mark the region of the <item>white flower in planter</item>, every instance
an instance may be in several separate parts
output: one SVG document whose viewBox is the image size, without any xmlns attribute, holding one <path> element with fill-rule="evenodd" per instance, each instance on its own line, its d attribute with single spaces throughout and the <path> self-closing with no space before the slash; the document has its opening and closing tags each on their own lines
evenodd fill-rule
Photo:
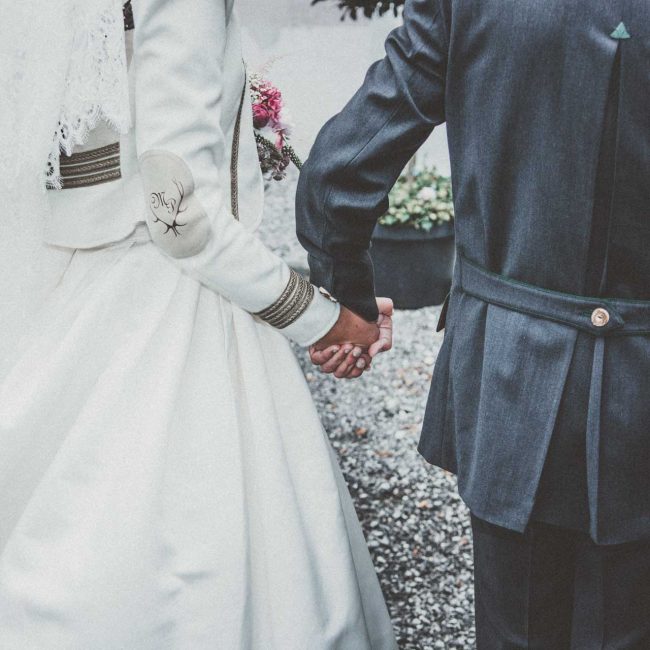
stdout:
<svg viewBox="0 0 650 650">
<path fill-rule="evenodd" d="M 404 173 L 398 179 L 389 196 L 389 208 L 387 212 L 379 221 L 380 226 L 401 228 L 406 227 L 427 232 L 431 231 L 434 227 L 452 222 L 454 213 L 451 183 L 450 179 L 439 175 L 434 167 L 430 167 L 414 172 Z"/>
<path fill-rule="evenodd" d="M 424 187 L 417 193 L 417 198 L 423 201 L 432 201 L 436 200 L 437 196 L 436 190 L 432 187 Z"/>
</svg>

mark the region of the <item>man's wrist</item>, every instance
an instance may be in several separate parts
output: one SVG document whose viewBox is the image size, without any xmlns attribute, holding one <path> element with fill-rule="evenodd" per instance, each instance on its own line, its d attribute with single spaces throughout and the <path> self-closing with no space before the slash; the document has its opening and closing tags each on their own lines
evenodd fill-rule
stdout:
<svg viewBox="0 0 650 650">
<path fill-rule="evenodd" d="M 379 315 L 374 294 L 374 280 L 371 262 L 369 258 L 356 261 L 333 259 L 325 255 L 316 255 L 311 251 L 309 257 L 310 279 L 317 287 L 322 286 L 341 303 L 368 322 L 375 323 Z"/>
</svg>

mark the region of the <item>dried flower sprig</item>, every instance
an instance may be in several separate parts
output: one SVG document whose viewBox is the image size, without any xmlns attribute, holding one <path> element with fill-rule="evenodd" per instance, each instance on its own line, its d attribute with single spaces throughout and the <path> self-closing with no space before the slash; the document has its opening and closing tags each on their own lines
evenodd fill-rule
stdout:
<svg viewBox="0 0 650 650">
<path fill-rule="evenodd" d="M 267 180 L 283 180 L 286 176 L 286 171 L 291 162 L 300 168 L 302 163 L 289 143 L 291 132 L 291 127 L 285 114 L 284 103 L 281 92 L 274 85 L 261 75 L 255 74 L 250 76 L 250 87 L 255 134 L 262 173 Z"/>
</svg>

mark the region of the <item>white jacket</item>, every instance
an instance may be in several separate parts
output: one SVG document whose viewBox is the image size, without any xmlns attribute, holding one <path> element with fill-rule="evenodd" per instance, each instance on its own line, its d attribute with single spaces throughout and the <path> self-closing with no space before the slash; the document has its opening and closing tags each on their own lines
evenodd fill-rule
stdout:
<svg viewBox="0 0 650 650">
<path fill-rule="evenodd" d="M 131 236 L 138 224 L 146 221 L 153 241 L 184 271 L 244 309 L 279 327 L 284 334 L 304 345 L 311 344 L 328 332 L 338 318 L 339 306 L 296 275 L 253 234 L 263 215 L 263 184 L 258 161 L 247 89 L 241 119 L 237 172 L 238 182 L 239 222 L 231 211 L 231 156 L 234 133 L 245 80 L 238 25 L 233 10 L 233 0 L 132 0 L 135 29 L 126 33 L 133 128 L 120 138 L 106 123 L 97 127 L 83 146 L 75 149 L 71 158 L 61 158 L 65 189 L 51 192 L 52 216 L 46 227 L 46 242 L 57 246 L 87 248 L 105 245 Z"/>
</svg>

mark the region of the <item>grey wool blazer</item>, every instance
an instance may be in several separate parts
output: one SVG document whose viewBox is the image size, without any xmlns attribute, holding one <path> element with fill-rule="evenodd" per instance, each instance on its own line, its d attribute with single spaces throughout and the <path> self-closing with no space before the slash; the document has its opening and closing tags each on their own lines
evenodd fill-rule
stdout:
<svg viewBox="0 0 650 650">
<path fill-rule="evenodd" d="M 583 448 L 587 528 L 596 542 L 610 544 L 650 537 L 650 1 L 634 0 L 407 0 L 403 23 L 386 41 L 386 57 L 371 67 L 363 85 L 342 112 L 324 125 L 301 175 L 297 199 L 297 233 L 309 253 L 312 279 L 369 320 L 377 317 L 368 249 L 375 222 L 387 209 L 387 194 L 403 167 L 437 124 L 447 123 L 456 216 L 457 261 L 446 321 L 445 340 L 436 365 L 420 445 L 421 454 L 430 462 L 457 473 L 461 495 L 477 517 L 514 530 L 524 530 L 534 510 L 554 434 L 576 436 Z"/>
</svg>

